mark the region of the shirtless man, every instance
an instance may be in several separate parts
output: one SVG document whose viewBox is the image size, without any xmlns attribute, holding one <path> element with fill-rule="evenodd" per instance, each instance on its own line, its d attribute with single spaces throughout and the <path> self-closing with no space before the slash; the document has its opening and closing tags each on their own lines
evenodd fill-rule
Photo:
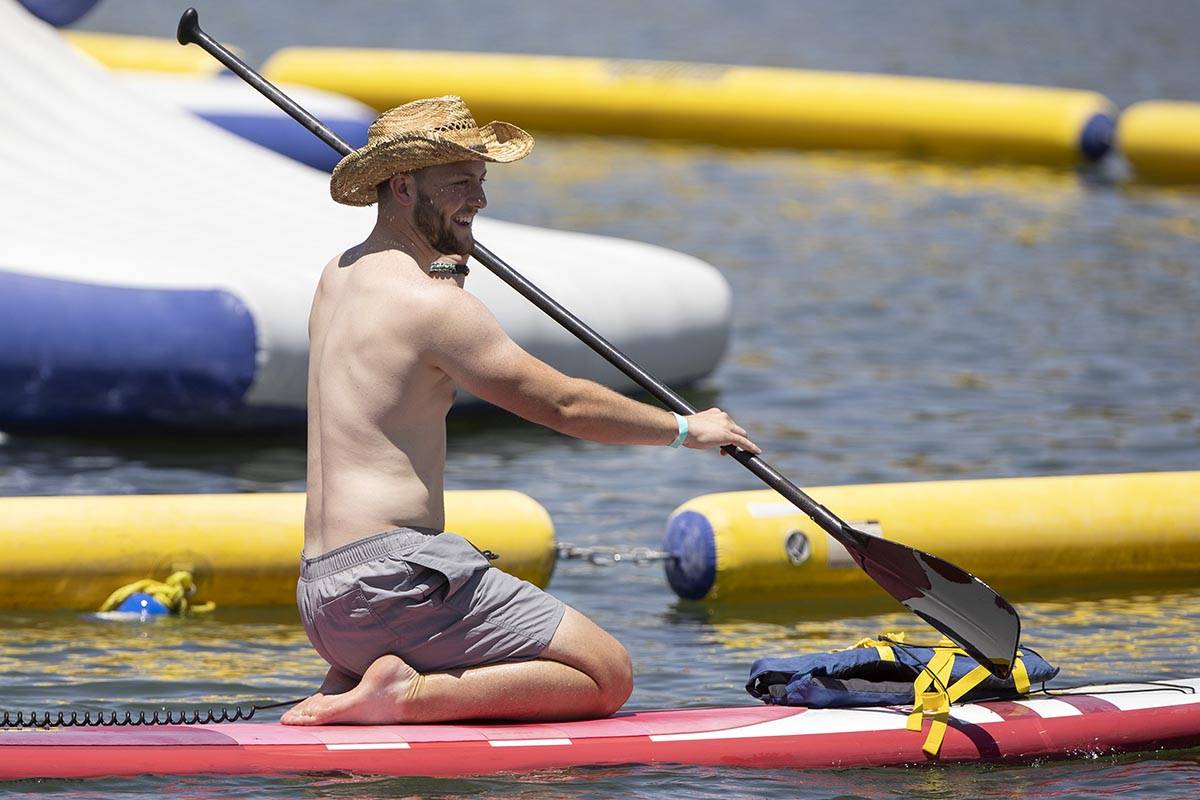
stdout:
<svg viewBox="0 0 1200 800">
<path fill-rule="evenodd" d="M 488 162 L 513 162 L 530 152 L 533 138 L 515 126 L 497 122 L 479 128 L 460 98 L 418 100 L 383 114 L 371 128 L 368 144 L 345 158 L 332 175 L 333 199 L 352 205 L 379 203 L 376 226 L 366 240 L 324 267 L 310 315 L 307 508 L 298 602 L 308 638 L 331 666 L 320 691 L 283 715 L 284 724 L 437 722 L 460 719 L 560 720 L 607 716 L 623 705 L 632 690 L 631 661 L 623 646 L 588 618 L 533 586 L 488 565 L 488 560 L 462 537 L 444 531 L 443 478 L 446 454 L 445 420 L 457 386 L 532 421 L 569 435 L 605 443 L 716 448 L 729 444 L 757 453 L 746 432 L 716 408 L 685 418 L 621 395 L 597 384 L 566 376 L 525 352 L 508 337 L 488 309 L 463 288 L 465 270 L 447 274 L 444 253 L 461 265 L 473 248 L 472 219 L 487 204 L 482 186 Z"/>
</svg>

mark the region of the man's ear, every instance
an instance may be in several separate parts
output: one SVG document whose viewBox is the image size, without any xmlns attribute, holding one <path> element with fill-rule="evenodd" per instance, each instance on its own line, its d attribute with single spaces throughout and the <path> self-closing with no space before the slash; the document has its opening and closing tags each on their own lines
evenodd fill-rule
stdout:
<svg viewBox="0 0 1200 800">
<path fill-rule="evenodd" d="M 387 182 L 387 189 L 392 199 L 403 205 L 410 206 L 416 203 L 416 184 L 415 177 L 410 173 L 403 173 L 392 176 Z"/>
</svg>

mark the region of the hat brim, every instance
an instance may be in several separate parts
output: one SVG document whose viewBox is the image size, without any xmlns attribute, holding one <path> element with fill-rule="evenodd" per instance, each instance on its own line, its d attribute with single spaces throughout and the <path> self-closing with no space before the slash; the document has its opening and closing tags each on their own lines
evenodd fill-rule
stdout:
<svg viewBox="0 0 1200 800">
<path fill-rule="evenodd" d="M 369 206 L 377 201 L 377 186 L 394 175 L 427 167 L 467 160 L 479 160 L 496 163 L 508 163 L 525 157 L 533 149 L 534 141 L 532 136 L 517 126 L 504 122 L 494 121 L 478 129 L 482 143 L 475 146 L 467 146 L 444 137 L 418 132 L 390 137 L 371 143 L 345 156 L 336 166 L 331 176 L 330 189 L 332 198 L 339 203 L 355 206 Z"/>
</svg>

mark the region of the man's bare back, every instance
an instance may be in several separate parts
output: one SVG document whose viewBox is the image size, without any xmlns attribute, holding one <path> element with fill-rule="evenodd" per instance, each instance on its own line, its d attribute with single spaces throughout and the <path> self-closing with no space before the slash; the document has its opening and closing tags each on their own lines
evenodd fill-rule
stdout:
<svg viewBox="0 0 1200 800">
<path fill-rule="evenodd" d="M 325 267 L 314 298 L 309 325 L 310 337 L 307 504 L 305 526 L 305 554 L 312 557 L 368 535 L 403 526 L 440 529 L 444 526 L 443 477 L 445 458 L 445 417 L 455 397 L 451 378 L 422 358 L 436 321 L 428 319 L 451 292 L 462 292 L 463 277 L 430 277 L 409 255 L 397 250 L 376 250 L 359 246 L 348 251 Z"/>
</svg>

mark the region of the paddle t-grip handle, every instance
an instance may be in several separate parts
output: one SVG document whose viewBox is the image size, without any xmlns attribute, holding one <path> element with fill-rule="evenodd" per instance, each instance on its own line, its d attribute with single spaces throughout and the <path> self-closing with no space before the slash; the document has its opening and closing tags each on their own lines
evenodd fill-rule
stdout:
<svg viewBox="0 0 1200 800">
<path fill-rule="evenodd" d="M 211 38 L 199 27 L 198 11 L 190 7 L 183 12 L 177 27 L 177 39 L 181 45 L 196 44 L 200 46 L 221 63 L 277 105 L 306 128 L 344 157 L 354 151 L 348 143 L 260 75 L 232 52 Z"/>
</svg>

